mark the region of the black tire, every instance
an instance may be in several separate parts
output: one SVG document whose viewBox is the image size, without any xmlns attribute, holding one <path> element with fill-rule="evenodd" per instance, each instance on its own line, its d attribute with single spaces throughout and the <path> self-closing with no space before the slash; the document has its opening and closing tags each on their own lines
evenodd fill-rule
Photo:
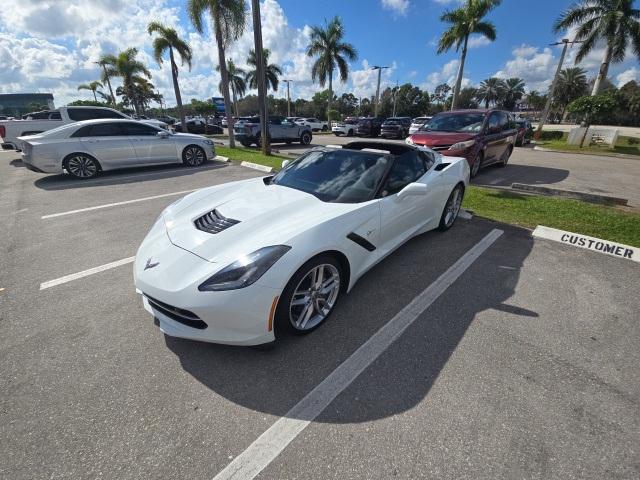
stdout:
<svg viewBox="0 0 640 480">
<path fill-rule="evenodd" d="M 63 165 L 67 172 L 69 174 L 75 178 L 83 180 L 89 179 L 95 177 L 100 172 L 101 167 L 98 161 L 93 157 L 85 153 L 74 153 L 67 156 L 63 161 Z"/>
<path fill-rule="evenodd" d="M 321 254 L 308 261 L 297 270 L 291 278 L 280 297 L 276 311 L 276 334 L 283 331 L 297 335 L 307 334 L 324 324 L 333 312 L 342 292 L 342 283 L 345 279 L 339 261 L 334 256 L 327 254 Z M 298 306 L 291 306 L 294 294 L 299 287 L 305 289 L 304 282 L 311 271 L 321 265 L 331 265 L 338 275 L 338 285 L 337 292 L 330 310 L 326 313 L 322 319 L 308 327 L 301 329 L 295 325 L 293 317 L 297 312 Z"/>
<path fill-rule="evenodd" d="M 328 127 L 325 125 L 322 126 L 322 131 L 324 132 L 328 130 Z"/>
<path fill-rule="evenodd" d="M 484 156 L 483 152 L 479 152 L 475 159 L 470 171 L 470 177 L 473 178 L 477 175 L 481 167 L 482 159 L 483 161 Z"/>
<path fill-rule="evenodd" d="M 464 197 L 464 187 L 462 184 L 458 184 L 452 191 L 443 210 L 438 228 L 441 231 L 445 231 L 452 227 L 458 216 L 461 204 Z M 453 205 L 454 201 L 456 205 Z"/>
<path fill-rule="evenodd" d="M 243 141 L 240 141 L 241 145 L 246 148 L 250 147 L 251 145 L 251 143 L 245 140 L 241 140 Z"/>
<path fill-rule="evenodd" d="M 197 167 L 202 165 L 207 159 L 206 154 L 203 148 L 196 145 L 189 145 L 183 149 L 182 156 L 183 164 L 188 167 Z"/>
<path fill-rule="evenodd" d="M 354 133 L 353 129 L 349 129 L 348 134 L 347 132 L 347 136 L 353 136 L 354 134 Z"/>
<path fill-rule="evenodd" d="M 303 132 L 300 138 L 300 144 L 303 145 L 308 145 L 310 144 L 312 139 L 312 135 L 310 132 L 306 131 L 304 132 Z"/>
</svg>

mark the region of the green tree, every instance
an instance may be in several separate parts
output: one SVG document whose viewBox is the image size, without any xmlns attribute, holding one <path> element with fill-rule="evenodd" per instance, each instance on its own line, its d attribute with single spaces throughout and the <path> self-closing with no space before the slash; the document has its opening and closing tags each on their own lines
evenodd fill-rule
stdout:
<svg viewBox="0 0 640 480">
<path fill-rule="evenodd" d="M 445 83 L 437 85 L 434 91 L 433 99 L 439 104 L 443 104 L 446 100 L 452 87 Z"/>
<path fill-rule="evenodd" d="M 192 52 L 187 42 L 180 38 L 176 30 L 165 26 L 158 22 L 150 22 L 147 28 L 149 35 L 157 34 L 153 41 L 153 57 L 160 66 L 163 62 L 163 56 L 167 50 L 170 58 L 173 86 L 181 123 L 182 131 L 187 132 L 185 117 L 178 81 L 179 72 L 175 57 L 176 54 L 180 56 L 181 64 L 187 64 L 190 71 L 191 70 L 192 60 Z"/>
<path fill-rule="evenodd" d="M 268 61 L 270 54 L 270 49 L 263 49 L 263 60 L 267 91 L 270 87 L 274 91 L 278 91 L 279 80 L 279 76 L 282 75 L 282 70 L 277 64 L 269 64 Z M 248 65 L 253 68 L 247 72 L 245 78 L 251 89 L 258 89 L 257 64 L 255 50 L 251 48 L 247 60 Z"/>
<path fill-rule="evenodd" d="M 482 81 L 477 91 L 477 99 L 480 101 L 485 103 L 485 108 L 489 108 L 490 103 L 496 103 L 504 97 L 504 93 L 506 90 L 506 84 L 504 80 L 496 77 L 493 77 Z"/>
<path fill-rule="evenodd" d="M 504 81 L 504 87 L 503 96 L 501 100 L 502 106 L 506 109 L 512 111 L 514 110 L 518 100 L 522 99 L 525 93 L 525 82 L 521 78 L 513 77 L 514 78 L 509 78 Z"/>
<path fill-rule="evenodd" d="M 106 83 L 109 89 L 110 101 L 115 109 L 116 106 L 116 101 L 112 87 L 111 82 L 111 77 L 117 75 L 117 72 L 115 70 L 116 56 L 109 54 L 102 54 L 99 58 L 96 64 L 102 68 L 101 80 L 103 84 Z"/>
<path fill-rule="evenodd" d="M 328 97 L 327 112 L 331 109 L 331 101 L 333 98 L 333 74 L 337 66 L 341 82 L 347 82 L 349 71 L 348 61 L 355 61 L 357 58 L 357 53 L 354 47 L 349 43 L 344 42 L 344 28 L 341 19 L 336 16 L 329 22 L 325 22 L 325 26 L 314 26 L 311 30 L 310 43 L 307 48 L 307 55 L 310 57 L 317 57 L 312 67 L 312 81 L 318 80 L 321 87 L 324 87 L 328 80 L 328 87 L 329 93 Z"/>
<path fill-rule="evenodd" d="M 77 87 L 78 91 L 83 90 L 88 90 L 92 91 L 94 97 L 94 101 L 97 102 L 97 93 L 98 89 L 103 87 L 102 83 L 98 81 L 93 81 L 87 84 L 82 84 Z"/>
<path fill-rule="evenodd" d="M 465 87 L 461 89 L 458 99 L 458 108 L 465 109 L 473 109 L 478 108 L 477 95 L 477 89 L 473 87 Z"/>
<path fill-rule="evenodd" d="M 216 41 L 222 86 L 222 92 L 225 104 L 225 112 L 228 118 L 230 147 L 235 149 L 235 141 L 233 133 L 233 120 L 229 90 L 229 78 L 225 58 L 225 50 L 232 41 L 236 40 L 242 35 L 245 26 L 246 8 L 244 0 L 189 0 L 187 8 L 190 19 L 196 30 L 201 34 L 204 29 L 203 17 L 207 12 L 211 16 L 213 23 L 213 28 Z"/>
<path fill-rule="evenodd" d="M 587 79 L 585 70 L 578 67 L 573 67 L 561 70 L 558 77 L 558 82 L 554 94 L 554 102 L 560 110 L 560 118 L 563 120 L 567 105 L 572 101 L 587 94 Z"/>
<path fill-rule="evenodd" d="M 147 68 L 143 63 L 136 59 L 138 52 L 137 48 L 130 48 L 121 52 L 116 56 L 112 71 L 123 80 L 123 85 L 121 90 L 122 94 L 126 96 L 137 114 L 140 114 L 141 107 L 135 90 L 136 84 L 141 84 L 140 79 L 144 76 L 151 79 L 151 74 Z"/>
<path fill-rule="evenodd" d="M 595 96 L 583 96 L 573 101 L 568 105 L 567 110 L 571 113 L 583 118 L 583 121 L 586 128 L 579 147 L 582 148 L 588 131 L 589 125 L 595 121 L 599 117 L 607 114 L 618 107 L 618 103 L 614 92 L 609 91 Z"/>
<path fill-rule="evenodd" d="M 227 67 L 229 78 L 229 83 L 232 94 L 232 99 L 234 106 L 234 111 L 237 118 L 239 116 L 238 101 L 238 96 L 242 98 L 245 95 L 247 86 L 245 80 L 246 72 L 235 65 L 230 57 L 227 62 Z M 219 82 L 219 90 L 222 94 L 223 89 L 222 82 Z M 218 72 L 220 72 L 219 65 L 215 67 Z"/>
<path fill-rule="evenodd" d="M 545 105 L 546 101 L 546 95 L 541 95 L 537 90 L 531 90 L 526 97 L 526 101 L 531 109 L 539 111 L 543 109 Z"/>
<path fill-rule="evenodd" d="M 628 45 L 631 44 L 636 57 L 640 57 L 640 10 L 634 8 L 634 0 L 582 0 L 572 5 L 556 20 L 553 27 L 555 32 L 560 32 L 573 27 L 578 27 L 575 36 L 575 40 L 582 41 L 576 56 L 576 64 L 580 63 L 601 41 L 605 41 L 606 46 L 602 62 L 591 94 L 596 95 L 601 91 L 602 83 L 607 77 L 610 63 L 618 63 L 624 60 Z"/>
<path fill-rule="evenodd" d="M 449 28 L 443 33 L 439 40 L 438 49 L 438 54 L 449 51 L 454 45 L 457 53 L 462 48 L 458 72 L 454 89 L 451 109 L 457 109 L 457 101 L 461 87 L 467 53 L 469 36 L 473 34 L 479 34 L 493 42 L 496 37 L 496 29 L 492 22 L 482 20 L 489 12 L 500 4 L 502 0 L 467 0 L 462 6 L 456 9 L 445 11 L 440 18 L 441 21 L 450 24 Z"/>
</svg>

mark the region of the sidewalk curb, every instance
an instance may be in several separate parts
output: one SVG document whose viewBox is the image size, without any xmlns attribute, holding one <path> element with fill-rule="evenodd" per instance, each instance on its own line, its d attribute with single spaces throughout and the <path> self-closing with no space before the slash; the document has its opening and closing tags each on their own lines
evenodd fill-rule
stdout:
<svg viewBox="0 0 640 480">
<path fill-rule="evenodd" d="M 513 183 L 511 186 L 512 190 L 543 194 L 546 195 L 563 197 L 580 200 L 587 202 L 608 205 L 612 205 L 627 206 L 628 200 L 622 198 L 588 193 L 584 192 L 557 189 L 553 188 L 526 184 L 518 183 Z"/>
<path fill-rule="evenodd" d="M 613 157 L 614 158 L 640 160 L 640 156 L 623 154 L 613 153 L 605 153 L 607 152 L 599 153 L 590 153 L 575 151 L 568 151 L 551 149 L 538 146 L 534 144 L 533 150 L 544 152 L 554 153 L 571 154 L 575 154 L 580 155 Z"/>
<path fill-rule="evenodd" d="M 225 156 L 217 155 L 218 156 L 214 157 L 214 160 L 224 162 L 230 162 L 229 158 Z"/>
<path fill-rule="evenodd" d="M 254 169 L 257 170 L 268 173 L 272 173 L 274 171 L 272 167 L 270 167 L 258 164 L 252 162 L 242 161 L 240 164 L 241 166 Z"/>
</svg>

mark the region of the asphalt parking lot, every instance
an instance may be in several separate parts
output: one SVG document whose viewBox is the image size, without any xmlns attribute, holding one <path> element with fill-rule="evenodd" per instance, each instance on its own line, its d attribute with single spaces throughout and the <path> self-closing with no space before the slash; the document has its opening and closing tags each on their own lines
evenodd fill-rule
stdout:
<svg viewBox="0 0 640 480">
<path fill-rule="evenodd" d="M 532 237 L 529 231 L 480 219 L 461 220 L 447 233 L 431 232 L 413 239 L 365 275 L 348 296 L 343 297 L 330 321 L 308 337 L 283 337 L 272 351 L 205 344 L 163 336 L 144 309 L 133 285 L 131 263 L 57 283 L 66 276 L 131 257 L 161 210 L 186 191 L 261 174 L 236 165 L 211 162 L 198 169 L 170 167 L 112 172 L 86 182 L 34 173 L 23 168 L 15 153 L 0 152 L 0 176 L 0 479 L 56 478 L 179 479 L 244 478 L 230 475 L 230 464 L 265 479 L 374 478 L 540 478 L 638 478 L 640 474 L 640 332 L 639 328 L 638 264 Z M 408 304 L 412 320 L 375 353 L 362 348 L 405 319 Z M 307 395 L 327 403 L 312 419 L 300 407 Z M 363 361 L 350 381 L 333 380 L 355 356 Z M 317 391 L 325 382 L 334 387 L 335 399 Z M 271 432 L 271 443 L 253 442 Z"/>
</svg>

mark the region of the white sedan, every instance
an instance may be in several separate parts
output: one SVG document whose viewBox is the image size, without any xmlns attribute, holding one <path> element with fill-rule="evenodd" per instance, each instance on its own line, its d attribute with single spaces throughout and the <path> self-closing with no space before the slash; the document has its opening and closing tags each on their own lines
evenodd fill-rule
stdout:
<svg viewBox="0 0 640 480">
<path fill-rule="evenodd" d="M 166 130 L 133 120 L 117 119 L 104 119 L 75 122 L 36 135 L 19 137 L 23 144 L 22 161 L 29 169 L 43 173 L 61 173 L 65 171 L 76 178 L 85 179 L 93 177 L 101 171 L 138 166 L 157 165 L 169 163 L 182 163 L 188 166 L 198 166 L 207 160 L 215 157 L 215 149 L 212 141 L 206 137 L 190 134 L 174 134 Z"/>
<path fill-rule="evenodd" d="M 209 342 L 239 345 L 254 345 L 273 342 L 278 332 L 308 333 L 318 327 L 329 317 L 341 295 L 349 291 L 364 273 L 413 236 L 436 228 L 447 230 L 455 223 L 469 178 L 469 166 L 464 158 L 444 157 L 426 148 L 392 143 L 358 141 L 343 146 L 314 148 L 290 163 L 283 161 L 283 169 L 275 175 L 213 186 L 190 194 L 167 207 L 160 215 L 138 250 L 134 265 L 135 287 L 142 296 L 145 309 L 159 321 L 160 329 L 167 335 Z"/>
</svg>

